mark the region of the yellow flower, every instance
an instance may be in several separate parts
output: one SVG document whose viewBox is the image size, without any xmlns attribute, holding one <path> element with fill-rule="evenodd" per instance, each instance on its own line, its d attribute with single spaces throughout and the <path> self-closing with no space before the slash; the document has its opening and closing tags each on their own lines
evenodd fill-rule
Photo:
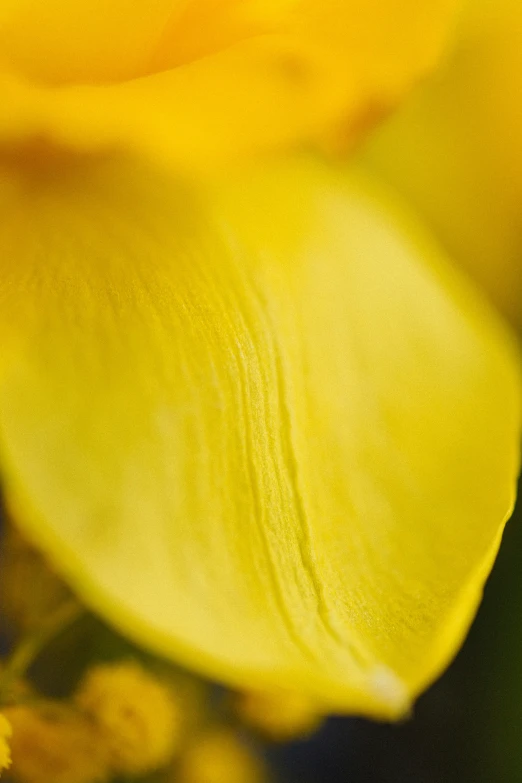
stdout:
<svg viewBox="0 0 522 783">
<path fill-rule="evenodd" d="M 154 3 L 152 11 L 130 2 L 64 4 L 11 0 L 0 10 L 0 38 L 5 66 L 1 108 L 0 233 L 0 461 L 7 500 L 27 535 L 42 547 L 88 604 L 140 643 L 239 688 L 300 690 L 329 708 L 391 718 L 402 714 L 453 655 L 471 620 L 512 504 L 518 467 L 519 393 L 517 358 L 501 324 L 412 216 L 362 171 L 347 171 L 304 154 L 273 154 L 291 142 L 327 139 L 343 122 L 356 129 L 361 109 L 379 99 L 389 104 L 434 58 L 449 3 L 400 0 L 270 3 Z M 229 159 L 235 171 L 212 173 L 205 166 Z M 239 165 L 248 152 L 273 152 Z"/>
</svg>

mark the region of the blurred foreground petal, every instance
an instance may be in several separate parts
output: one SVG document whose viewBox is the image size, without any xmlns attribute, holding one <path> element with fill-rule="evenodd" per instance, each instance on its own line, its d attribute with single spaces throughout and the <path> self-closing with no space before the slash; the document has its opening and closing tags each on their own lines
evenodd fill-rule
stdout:
<svg viewBox="0 0 522 783">
<path fill-rule="evenodd" d="M 367 117 L 389 108 L 436 63 L 452 23 L 455 0 L 285 0 L 155 0 L 148 4 L 126 0 L 65 2 L 61 1 L 9 0 L 0 9 L 0 146 L 42 138 L 79 149 L 136 148 L 173 165 L 199 168 L 286 145 L 307 142 L 334 131 L 340 123 L 348 139 L 367 124 Z"/>
</svg>

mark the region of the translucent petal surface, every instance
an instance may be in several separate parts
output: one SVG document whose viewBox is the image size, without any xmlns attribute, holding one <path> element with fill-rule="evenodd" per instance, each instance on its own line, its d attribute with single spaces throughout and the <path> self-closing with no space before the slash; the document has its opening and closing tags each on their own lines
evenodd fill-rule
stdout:
<svg viewBox="0 0 522 783">
<path fill-rule="evenodd" d="M 195 193 L 130 161 L 22 172 L 5 170 L 2 190 L 1 289 L 0 440 L 7 494 L 28 531 L 51 555 L 89 603 L 137 640 L 218 678 L 252 687 L 279 685 L 304 690 L 338 708 L 387 717 L 401 715 L 417 692 L 440 671 L 458 646 L 475 609 L 511 503 L 517 466 L 518 380 L 508 340 L 493 317 L 449 268 L 419 230 L 364 179 L 341 177 L 317 163 L 299 161 L 245 174 L 244 178 Z"/>
<path fill-rule="evenodd" d="M 452 19 L 455 0 L 428 0 L 420 4 L 411 0 L 280 0 L 189 0 L 143 2 L 86 0 L 75 3 L 52 0 L 46 4 L 32 0 L 10 0 L 0 10 L 0 144 L 11 144 L 29 138 L 51 138 L 54 142 L 88 149 L 118 145 L 143 149 L 182 165 L 201 165 L 322 135 L 340 124 L 349 139 L 370 111 L 395 104 L 405 90 L 436 62 Z"/>
<path fill-rule="evenodd" d="M 479 282 L 498 306 L 520 325 L 522 320 L 522 126 L 522 4 L 517 0 L 467 0 L 452 55 L 434 78 L 421 87 L 414 98 L 392 118 L 372 140 L 366 152 L 366 160 L 398 187 L 430 222 L 451 253 Z"/>
</svg>

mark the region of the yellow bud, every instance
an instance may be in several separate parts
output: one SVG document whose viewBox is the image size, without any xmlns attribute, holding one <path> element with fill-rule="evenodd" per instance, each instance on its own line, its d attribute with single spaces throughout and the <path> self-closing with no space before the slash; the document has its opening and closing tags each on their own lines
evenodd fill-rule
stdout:
<svg viewBox="0 0 522 783">
<path fill-rule="evenodd" d="M 79 715 L 70 708 L 52 703 L 40 707 L 20 705 L 5 708 L 5 713 L 12 727 L 11 749 L 13 769 L 13 778 L 21 783 L 101 783 L 109 779 L 107 758 L 89 721 Z"/>
<path fill-rule="evenodd" d="M 115 773 L 135 775 L 142 774 L 167 765 L 179 746 L 182 723 L 180 709 L 168 687 L 134 661 L 115 664 L 98 665 L 89 671 L 80 686 L 75 698 L 76 705 L 90 717 L 97 728 L 100 740 L 108 750 L 111 767 Z"/>
<path fill-rule="evenodd" d="M 231 730 L 219 728 L 207 733 L 194 742 L 184 753 L 182 757 L 174 779 L 176 783 L 262 783 L 265 779 L 261 762 L 241 743 Z"/>
<path fill-rule="evenodd" d="M 325 715 L 309 697 L 295 692 L 282 690 L 269 692 L 255 691 L 248 691 L 237 694 L 234 704 L 235 711 L 241 721 L 261 734 L 267 739 L 284 742 L 310 735 L 319 728 Z"/>
<path fill-rule="evenodd" d="M 9 767 L 11 762 L 11 758 L 10 749 L 8 741 L 12 733 L 11 725 L 5 717 L 4 715 L 0 714 L 0 771 Z"/>
</svg>

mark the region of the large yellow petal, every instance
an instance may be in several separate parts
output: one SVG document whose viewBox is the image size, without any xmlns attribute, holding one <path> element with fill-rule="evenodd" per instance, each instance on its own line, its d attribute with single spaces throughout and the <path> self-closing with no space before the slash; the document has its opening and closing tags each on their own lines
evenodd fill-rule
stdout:
<svg viewBox="0 0 522 783">
<path fill-rule="evenodd" d="M 366 160 L 398 187 L 428 219 L 453 256 L 473 275 L 501 309 L 522 324 L 522 101 L 522 3 L 518 0 L 467 0 L 452 55 L 437 75 L 381 129 L 365 151 Z"/>
<path fill-rule="evenodd" d="M 200 166 L 333 133 L 341 123 L 348 138 L 357 133 L 370 114 L 396 103 L 410 85 L 434 65 L 445 40 L 457 0 L 322 0 L 192 0 L 156 0 L 145 7 L 142 2 L 86 0 L 79 2 L 10 0 L 0 11 L 0 145 L 36 139 L 87 149 L 116 146 L 137 147 L 180 165 Z"/>
<path fill-rule="evenodd" d="M 336 708 L 389 717 L 403 714 L 411 700 L 444 666 L 459 644 L 473 614 L 512 502 L 518 451 L 518 378 L 509 340 L 488 309 L 446 263 L 420 229 L 369 182 L 355 175 L 343 178 L 321 164 L 304 161 L 276 165 L 197 192 L 130 161 L 104 161 L 22 174 L 19 168 L 4 171 L 2 191 L 1 280 L 0 450 L 7 496 L 31 536 L 46 549 L 87 602 L 138 641 L 225 681 L 251 687 L 277 684 L 308 691 Z"/>
</svg>

